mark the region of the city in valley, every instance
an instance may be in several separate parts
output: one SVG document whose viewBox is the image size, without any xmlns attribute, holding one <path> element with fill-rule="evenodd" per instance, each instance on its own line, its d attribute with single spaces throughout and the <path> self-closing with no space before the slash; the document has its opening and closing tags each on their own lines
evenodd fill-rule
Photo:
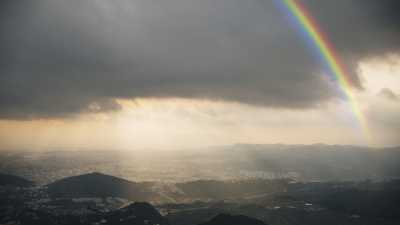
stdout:
<svg viewBox="0 0 400 225">
<path fill-rule="evenodd" d="M 253 145 L 240 144 L 236 145 L 187 151 L 159 152 L 160 157 L 152 157 L 152 154 L 134 154 L 124 151 L 74 151 L 2 153 L 0 157 L 2 167 L 1 182 L 1 224 L 175 224 L 180 225 L 219 224 L 218 220 L 245 220 L 244 224 L 254 224 L 245 219 L 255 219 L 260 224 L 398 224 L 400 220 L 399 216 L 400 178 L 400 152 L 398 148 L 375 149 L 350 146 L 308 145 Z M 244 218 L 230 218 L 239 215 Z M 6 171 L 15 175 L 5 175 Z"/>
</svg>

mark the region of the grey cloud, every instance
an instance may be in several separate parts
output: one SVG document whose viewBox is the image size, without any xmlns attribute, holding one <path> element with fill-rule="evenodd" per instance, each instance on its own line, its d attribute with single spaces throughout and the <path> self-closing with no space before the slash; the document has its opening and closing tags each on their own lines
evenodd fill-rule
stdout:
<svg viewBox="0 0 400 225">
<path fill-rule="evenodd" d="M 101 111 L 118 110 L 120 106 L 112 99 L 119 98 L 152 97 L 179 97 L 234 101 L 271 107 L 294 108 L 313 107 L 340 96 L 332 78 L 321 76 L 324 66 L 293 25 L 288 22 L 287 15 L 277 7 L 276 1 L 204 0 L 170 0 L 166 1 L 146 0 L 39 0 L 33 1 L 5 0 L 0 3 L 0 117 L 14 119 L 49 117 L 62 117 L 90 110 Z M 362 58 L 390 52 L 399 52 L 399 19 L 397 12 L 400 8 L 397 0 L 354 0 L 324 1 L 310 0 L 305 2 L 338 49 L 348 68 L 354 86 L 362 86 L 355 72 L 355 63 Z"/>
<path fill-rule="evenodd" d="M 383 88 L 379 93 L 379 95 L 386 98 L 390 100 L 396 101 L 400 99 L 399 98 L 398 95 L 394 93 L 391 89 L 387 88 Z"/>
</svg>

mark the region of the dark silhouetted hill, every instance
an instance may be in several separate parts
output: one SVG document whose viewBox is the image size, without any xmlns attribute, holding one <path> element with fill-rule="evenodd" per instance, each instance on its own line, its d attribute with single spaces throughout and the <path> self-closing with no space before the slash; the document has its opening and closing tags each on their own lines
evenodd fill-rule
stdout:
<svg viewBox="0 0 400 225">
<path fill-rule="evenodd" d="M 220 214 L 216 216 L 209 221 L 205 223 L 199 224 L 202 225 L 266 225 L 265 223 L 259 220 L 245 216 L 239 215 Z"/>
<path fill-rule="evenodd" d="M 0 186 L 4 186 L 23 187 L 29 187 L 34 185 L 35 184 L 31 181 L 25 179 L 18 176 L 13 175 L 5 174 L 0 173 Z"/>
<path fill-rule="evenodd" d="M 110 213 L 104 218 L 106 222 L 103 224 L 108 225 L 148 225 L 153 224 L 164 225 L 168 225 L 168 221 L 150 204 L 145 202 L 137 202 L 128 206 L 116 211 Z"/>
<path fill-rule="evenodd" d="M 47 185 L 48 193 L 53 197 L 118 197 L 136 201 L 157 201 L 160 197 L 158 194 L 150 190 L 150 188 L 145 184 L 132 182 L 127 180 L 112 176 L 99 173 L 92 173 L 70 177 L 59 180 Z"/>
</svg>

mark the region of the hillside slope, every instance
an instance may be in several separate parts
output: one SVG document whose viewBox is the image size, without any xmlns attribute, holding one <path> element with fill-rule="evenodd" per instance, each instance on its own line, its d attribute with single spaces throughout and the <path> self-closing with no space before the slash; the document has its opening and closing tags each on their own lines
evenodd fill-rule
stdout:
<svg viewBox="0 0 400 225">
<path fill-rule="evenodd" d="M 18 176 L 8 174 L 4 174 L 0 173 L 0 186 L 5 186 L 24 187 L 29 187 L 34 185 L 35 184 L 31 181 L 30 181 Z"/>
<path fill-rule="evenodd" d="M 99 173 L 91 173 L 70 177 L 59 180 L 47 185 L 49 195 L 55 197 L 118 197 L 136 201 L 158 201 L 161 197 L 150 189 L 148 185 L 141 183 L 137 183 L 112 176 Z"/>
</svg>

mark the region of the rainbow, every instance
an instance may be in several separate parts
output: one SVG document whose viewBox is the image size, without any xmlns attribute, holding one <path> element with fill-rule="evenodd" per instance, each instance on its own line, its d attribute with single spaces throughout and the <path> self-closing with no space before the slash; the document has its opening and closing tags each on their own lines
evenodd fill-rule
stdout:
<svg viewBox="0 0 400 225">
<path fill-rule="evenodd" d="M 312 16 L 305 6 L 301 4 L 300 0 L 278 0 L 280 4 L 281 4 L 289 11 L 290 15 L 294 17 L 296 22 L 302 29 L 310 40 L 312 44 L 317 49 L 318 53 L 327 65 L 331 73 L 337 81 L 340 88 L 351 107 L 351 110 L 355 117 L 367 141 L 370 141 L 369 130 L 365 118 L 355 97 L 352 91 L 351 82 L 343 64 L 333 45 L 322 31 L 316 20 Z"/>
</svg>

